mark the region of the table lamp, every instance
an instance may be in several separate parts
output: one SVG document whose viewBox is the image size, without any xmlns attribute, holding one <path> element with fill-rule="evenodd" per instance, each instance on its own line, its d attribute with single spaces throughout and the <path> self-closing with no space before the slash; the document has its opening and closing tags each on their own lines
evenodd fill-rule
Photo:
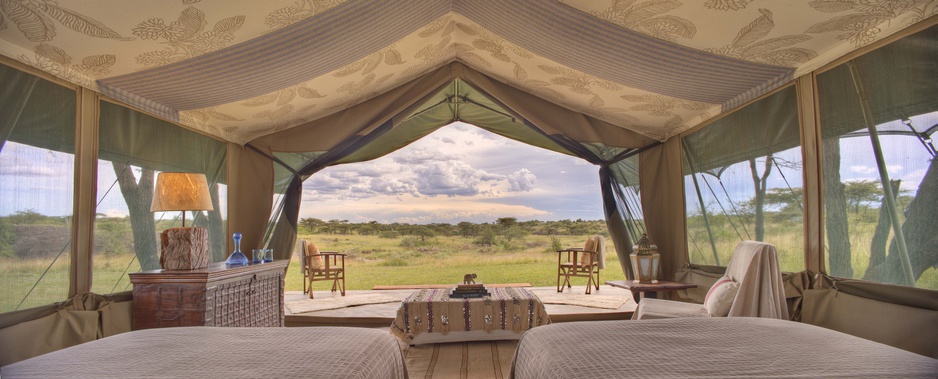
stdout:
<svg viewBox="0 0 938 379">
<path fill-rule="evenodd" d="M 169 270 L 178 270 L 199 269 L 207 266 L 209 253 L 207 229 L 202 227 L 185 227 L 185 212 L 192 211 L 214 210 L 204 174 L 175 172 L 163 172 L 158 174 L 156 185 L 151 205 L 151 212 L 183 211 L 183 227 L 165 229 L 161 234 L 161 268 Z"/>
</svg>

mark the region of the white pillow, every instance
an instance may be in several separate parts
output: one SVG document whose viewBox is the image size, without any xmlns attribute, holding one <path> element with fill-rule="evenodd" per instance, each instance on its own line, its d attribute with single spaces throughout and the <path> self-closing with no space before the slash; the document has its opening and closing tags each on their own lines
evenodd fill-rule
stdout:
<svg viewBox="0 0 938 379">
<path fill-rule="evenodd" d="M 728 315 L 738 290 L 739 284 L 729 278 L 723 277 L 714 284 L 707 293 L 704 303 L 704 305 L 709 315 L 713 317 L 724 317 Z"/>
</svg>

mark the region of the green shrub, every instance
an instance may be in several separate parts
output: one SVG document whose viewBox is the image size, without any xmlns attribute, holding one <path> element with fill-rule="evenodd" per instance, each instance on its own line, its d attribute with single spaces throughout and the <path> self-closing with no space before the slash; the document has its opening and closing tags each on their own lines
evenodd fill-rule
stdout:
<svg viewBox="0 0 938 379">
<path fill-rule="evenodd" d="M 416 248 L 416 247 L 421 245 L 422 244 L 420 240 L 418 238 L 409 236 L 401 239 L 400 246 L 404 248 L 411 249 Z"/>
<path fill-rule="evenodd" d="M 399 267 L 408 266 L 409 262 L 407 260 L 397 257 L 399 258 L 394 258 L 382 261 L 378 263 L 378 266 L 387 267 Z"/>
<path fill-rule="evenodd" d="M 550 252 L 554 252 L 560 250 L 564 248 L 560 241 L 560 239 L 555 236 L 551 236 L 551 245 L 549 251 Z"/>
</svg>

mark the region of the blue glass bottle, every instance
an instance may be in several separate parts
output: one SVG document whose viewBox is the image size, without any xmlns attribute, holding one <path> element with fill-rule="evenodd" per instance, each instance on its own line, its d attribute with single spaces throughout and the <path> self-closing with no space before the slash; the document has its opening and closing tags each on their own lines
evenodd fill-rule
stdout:
<svg viewBox="0 0 938 379">
<path fill-rule="evenodd" d="M 228 258 L 225 262 L 227 266 L 232 267 L 248 265 L 249 261 L 247 257 L 241 252 L 240 247 L 240 242 L 242 237 L 241 233 L 234 233 L 233 237 L 235 244 L 235 250 Z"/>
</svg>

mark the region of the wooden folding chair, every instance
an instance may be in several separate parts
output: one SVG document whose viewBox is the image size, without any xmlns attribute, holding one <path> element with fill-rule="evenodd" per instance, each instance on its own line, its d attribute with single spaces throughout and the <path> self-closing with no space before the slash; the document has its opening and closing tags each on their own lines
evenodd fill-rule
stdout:
<svg viewBox="0 0 938 379">
<path fill-rule="evenodd" d="M 570 277 L 587 277 L 588 281 L 585 293 L 591 295 L 592 287 L 599 291 L 599 279 L 600 259 L 598 251 L 599 238 L 589 237 L 583 248 L 570 248 L 558 250 L 558 263 L 557 292 L 562 292 L 565 287 L 572 288 Z M 560 281 L 563 276 L 563 282 Z"/>
<path fill-rule="evenodd" d="M 312 287 L 313 281 L 333 281 L 331 291 L 334 292 L 338 290 L 344 297 L 346 293 L 345 286 L 345 260 L 346 254 L 335 252 L 320 252 L 314 244 L 308 241 L 301 240 L 300 246 L 303 253 L 302 263 L 304 279 L 304 294 L 308 292 L 310 299 L 314 298 Z"/>
</svg>

